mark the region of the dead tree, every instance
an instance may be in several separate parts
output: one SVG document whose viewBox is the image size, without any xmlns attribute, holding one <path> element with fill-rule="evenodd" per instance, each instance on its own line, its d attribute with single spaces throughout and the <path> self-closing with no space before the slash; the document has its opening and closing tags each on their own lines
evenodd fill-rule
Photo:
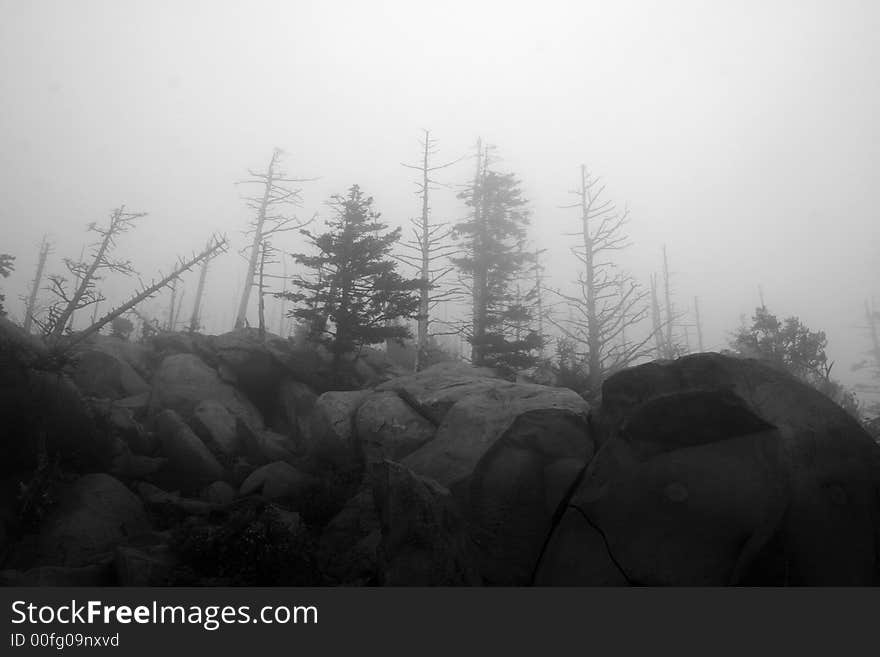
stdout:
<svg viewBox="0 0 880 657">
<path fill-rule="evenodd" d="M 262 186 L 262 195 L 245 197 L 247 204 L 256 214 L 245 234 L 253 236 L 247 255 L 248 267 L 238 308 L 235 319 L 234 328 L 238 329 L 245 326 L 251 290 L 254 285 L 262 244 L 273 235 L 302 228 L 313 220 L 301 221 L 294 216 L 285 214 L 286 209 L 300 206 L 301 190 L 292 186 L 293 184 L 315 180 L 290 178 L 280 169 L 280 159 L 283 154 L 281 149 L 275 148 L 266 171 L 262 172 L 249 171 L 250 178 L 238 182 L 237 184 L 254 184 Z"/>
<path fill-rule="evenodd" d="M 45 235 L 41 242 L 38 258 L 38 263 L 34 279 L 32 283 L 30 293 L 26 305 L 23 328 L 26 333 L 30 333 L 31 328 L 33 324 L 33 316 L 36 312 L 36 306 L 37 296 L 41 283 L 47 259 L 51 251 L 51 244 Z"/>
<path fill-rule="evenodd" d="M 200 317 L 201 303 L 204 295 L 204 291 L 207 275 L 208 267 L 211 259 L 207 258 L 202 263 L 192 312 L 189 324 L 189 332 L 192 333 L 197 331 L 201 328 Z"/>
<path fill-rule="evenodd" d="M 580 226 L 578 231 L 566 234 L 578 237 L 578 244 L 570 249 L 581 264 L 575 295 L 553 290 L 555 295 L 573 311 L 569 321 L 551 321 L 577 348 L 586 371 L 590 395 L 598 395 L 603 380 L 616 371 L 651 353 L 649 342 L 654 339 L 656 330 L 649 332 L 647 337 L 622 339 L 628 328 L 639 324 L 647 315 L 647 292 L 641 289 L 633 277 L 617 268 L 611 260 L 613 253 L 630 245 L 623 228 L 628 220 L 628 210 L 619 211 L 613 201 L 603 198 L 605 187 L 600 180 L 591 176 L 585 165 L 581 165 L 579 186 L 573 192 L 578 202 L 564 207 L 580 210 Z"/>
<path fill-rule="evenodd" d="M 447 187 L 432 178 L 433 173 L 458 163 L 462 158 L 437 165 L 431 164 L 431 158 L 437 153 L 436 140 L 430 138 L 430 131 L 424 129 L 424 138 L 419 141 L 422 147 L 422 162 L 418 165 L 400 163 L 405 167 L 420 171 L 421 177 L 416 183 L 416 193 L 421 201 L 421 213 L 419 218 L 411 219 L 413 239 L 403 245 L 411 253 L 399 255 L 399 259 L 418 270 L 421 283 L 419 312 L 417 319 L 415 370 L 421 369 L 430 333 L 431 314 L 438 304 L 459 294 L 459 290 L 453 287 L 439 292 L 437 288 L 443 278 L 455 269 L 448 259 L 457 252 L 457 246 L 450 242 L 453 231 L 448 223 L 431 223 L 430 192 L 440 186 Z"/>
<path fill-rule="evenodd" d="M 128 300 L 99 319 L 83 331 L 79 331 L 63 340 L 60 344 L 65 350 L 72 347 L 98 332 L 105 326 L 121 315 L 132 310 L 140 303 L 153 296 L 173 282 L 179 279 L 182 274 L 205 260 L 209 259 L 226 250 L 228 243 L 226 237 L 214 235 L 203 250 L 187 259 L 179 258 L 177 264 L 169 274 L 164 276 L 160 273 L 161 278 L 157 281 L 153 281 L 149 286 L 144 285 Z"/>
<path fill-rule="evenodd" d="M 698 297 L 694 296 L 694 302 L 695 320 L 697 333 L 698 345 L 698 349 L 701 354 L 704 350 L 704 347 L 701 318 L 700 314 Z"/>
<path fill-rule="evenodd" d="M 105 299 L 95 284 L 101 279 L 101 273 L 108 271 L 132 276 L 134 271 L 129 261 L 117 260 L 110 258 L 118 237 L 131 229 L 137 219 L 144 217 L 147 213 L 131 213 L 125 211 L 125 207 L 121 206 L 113 211 L 107 226 L 100 226 L 93 222 L 88 229 L 101 237 L 93 246 L 93 253 L 91 261 L 65 259 L 65 265 L 69 273 L 76 277 L 76 286 L 71 292 L 67 289 L 65 276 L 56 275 L 50 276 L 51 289 L 60 300 L 50 308 L 49 316 L 45 324 L 50 340 L 57 341 L 61 338 L 75 311 L 100 302 Z"/>
</svg>

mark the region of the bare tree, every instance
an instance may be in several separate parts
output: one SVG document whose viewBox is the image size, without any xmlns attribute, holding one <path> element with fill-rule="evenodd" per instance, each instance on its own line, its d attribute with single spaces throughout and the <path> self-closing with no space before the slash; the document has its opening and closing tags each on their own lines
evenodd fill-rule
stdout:
<svg viewBox="0 0 880 657">
<path fill-rule="evenodd" d="M 437 165 L 431 163 L 431 159 L 437 152 L 437 140 L 431 138 L 429 130 L 424 130 L 424 136 L 420 141 L 422 148 L 422 159 L 419 165 L 400 163 L 405 167 L 420 171 L 421 177 L 415 184 L 417 188 L 416 193 L 421 201 L 421 217 L 411 219 L 413 239 L 402 244 L 410 253 L 398 255 L 399 259 L 418 270 L 423 286 L 420 292 L 420 302 L 417 323 L 415 370 L 421 369 L 430 332 L 431 314 L 437 305 L 458 295 L 461 291 L 456 288 L 448 288 L 441 291 L 437 289 L 442 279 L 455 269 L 449 260 L 458 250 L 458 246 L 450 242 L 453 230 L 449 223 L 431 223 L 430 191 L 445 186 L 432 178 L 432 174 L 460 162 L 461 158 Z"/>
<path fill-rule="evenodd" d="M 37 296 L 44 272 L 47 259 L 51 251 L 51 244 L 45 235 L 41 242 L 38 258 L 38 263 L 34 279 L 31 285 L 30 293 L 26 304 L 24 321 L 23 326 L 25 332 L 30 333 L 33 323 L 33 316 L 36 312 L 36 306 Z"/>
<path fill-rule="evenodd" d="M 251 291 L 254 284 L 263 243 L 273 235 L 302 228 L 314 220 L 300 221 L 295 216 L 284 213 L 291 208 L 299 206 L 301 201 L 301 189 L 293 187 L 294 184 L 310 181 L 315 179 L 290 178 L 280 169 L 280 160 L 283 154 L 281 149 L 275 147 L 265 172 L 248 171 L 250 178 L 238 182 L 237 184 L 253 184 L 262 186 L 262 194 L 246 197 L 247 206 L 256 212 L 245 235 L 253 235 L 252 242 L 248 250 L 248 268 L 234 324 L 235 329 L 244 328 Z"/>
<path fill-rule="evenodd" d="M 111 255 L 116 246 L 117 238 L 131 229 L 137 219 L 144 217 L 147 213 L 133 213 L 125 211 L 125 206 L 114 209 L 106 226 L 100 226 L 94 222 L 89 225 L 88 230 L 95 233 L 101 238 L 92 245 L 93 253 L 91 261 L 65 259 L 64 263 L 69 273 L 74 275 L 77 281 L 73 290 L 68 290 L 65 277 L 60 275 L 50 275 L 51 289 L 59 299 L 50 309 L 46 325 L 49 337 L 55 342 L 61 338 L 74 312 L 93 304 L 99 303 L 105 299 L 96 285 L 101 278 L 101 273 L 107 271 L 119 273 L 130 276 L 135 273 L 129 261 L 112 259 Z"/>
<path fill-rule="evenodd" d="M 647 294 L 630 275 L 620 270 L 611 260 L 612 254 L 630 245 L 623 229 L 628 220 L 628 210 L 619 211 L 613 201 L 604 198 L 605 185 L 589 173 L 585 165 L 581 165 L 579 187 L 571 193 L 577 197 L 577 202 L 564 207 L 580 210 L 580 230 L 566 235 L 577 236 L 578 244 L 570 249 L 582 265 L 575 294 L 567 294 L 557 290 L 553 291 L 572 311 L 570 318 L 562 321 L 550 320 L 577 348 L 586 370 L 590 395 L 597 395 L 603 380 L 616 371 L 651 353 L 649 342 L 654 338 L 656 328 L 643 338 L 628 338 L 627 328 L 639 324 L 647 315 Z"/>
</svg>

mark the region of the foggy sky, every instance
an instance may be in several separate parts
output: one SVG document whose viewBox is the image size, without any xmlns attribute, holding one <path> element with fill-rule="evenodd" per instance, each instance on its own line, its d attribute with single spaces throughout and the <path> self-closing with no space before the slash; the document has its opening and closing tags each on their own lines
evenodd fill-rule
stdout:
<svg viewBox="0 0 880 657">
<path fill-rule="evenodd" d="M 412 173 L 399 163 L 418 161 L 420 129 L 428 127 L 439 141 L 440 160 L 465 156 L 479 135 L 497 146 L 501 168 L 517 173 L 533 209 L 533 242 L 549 251 L 554 283 L 563 286 L 577 274 L 564 232 L 577 229 L 577 212 L 564 209 L 582 162 L 605 180 L 609 197 L 630 208 L 632 247 L 620 259 L 644 284 L 661 266 L 661 245 L 666 243 L 672 265 L 675 303 L 687 311 L 699 296 L 707 348 L 722 349 L 743 315 L 753 314 L 761 284 L 768 307 L 779 316 L 797 315 L 813 330 L 826 330 L 837 377 L 851 384 L 850 364 L 865 357 L 869 339 L 861 328 L 864 299 L 880 299 L 877 281 L 880 253 L 876 216 L 880 144 L 880 11 L 876 2 L 583 2 L 418 2 L 169 2 L 0 0 L 0 250 L 17 256 L 15 274 L 1 283 L 13 316 L 33 274 L 38 240 L 47 232 L 57 243 L 49 271 L 61 271 L 60 257 L 78 257 L 87 222 L 103 220 L 116 205 L 150 213 L 136 231 L 120 239 L 120 255 L 130 257 L 146 278 L 204 243 L 213 231 L 227 232 L 235 248 L 216 264 L 205 300 L 211 332 L 229 330 L 246 263 L 233 253 L 247 243 L 241 234 L 249 215 L 235 181 L 266 165 L 273 146 L 285 148 L 288 173 L 321 180 L 303 184 L 302 216 L 327 212 L 324 200 L 358 182 L 389 222 L 397 226 L 419 212 Z M 453 190 L 437 191 L 432 205 L 437 219 L 460 220 L 466 211 Z M 443 171 L 443 181 L 462 185 L 471 175 L 471 160 Z M 160 314 L 165 296 L 145 305 Z"/>
</svg>

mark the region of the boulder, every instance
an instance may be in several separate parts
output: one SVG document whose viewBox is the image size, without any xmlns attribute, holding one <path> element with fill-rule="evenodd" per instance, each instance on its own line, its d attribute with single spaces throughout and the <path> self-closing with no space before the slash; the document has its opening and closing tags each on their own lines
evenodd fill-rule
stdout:
<svg viewBox="0 0 880 657">
<path fill-rule="evenodd" d="M 268 347 L 269 342 L 281 342 L 280 349 L 287 342 L 270 334 L 261 337 L 257 329 L 241 329 L 213 337 L 212 345 L 219 365 L 229 378 L 233 378 L 237 388 L 245 393 L 248 398 L 268 418 L 275 404 L 276 390 L 286 370 L 276 357 L 275 352 Z"/>
<path fill-rule="evenodd" d="M 446 413 L 459 400 L 475 394 L 501 388 L 510 388 L 516 385 L 498 378 L 494 372 L 487 368 L 475 368 L 460 362 L 444 362 L 432 366 L 415 374 L 396 378 L 376 386 L 376 391 L 394 391 L 412 407 L 435 424 L 439 425 Z"/>
<path fill-rule="evenodd" d="M 240 418 L 250 429 L 255 430 L 262 428 L 262 420 L 259 412 L 245 397 L 232 386 L 222 381 L 216 371 L 195 354 L 174 354 L 162 359 L 153 381 L 151 404 L 152 410 L 171 409 L 187 419 L 191 418 L 197 406 L 203 401 L 212 400 L 220 403 L 232 414 Z"/>
<path fill-rule="evenodd" d="M 141 423 L 136 420 L 131 406 L 124 402 L 134 399 L 131 397 L 117 401 L 103 399 L 92 399 L 90 405 L 94 413 L 95 421 L 113 436 L 122 440 L 133 453 L 144 455 L 150 455 L 154 452 L 158 445 L 156 438 L 145 430 Z"/>
<path fill-rule="evenodd" d="M 127 363 L 142 379 L 149 381 L 152 377 L 156 363 L 156 351 L 150 346 L 143 343 L 135 342 L 110 335 L 97 334 L 91 337 L 88 342 L 89 348 L 105 352 Z"/>
<path fill-rule="evenodd" d="M 477 552 L 482 577 L 487 583 L 501 585 L 522 585 L 531 581 L 534 568 L 551 527 L 554 514 L 569 488 L 592 457 L 594 451 L 587 420 L 589 408 L 586 402 L 572 391 L 525 384 L 508 384 L 495 380 L 495 387 L 475 389 L 467 396 L 459 399 L 447 412 L 433 439 L 400 461 L 404 466 L 449 488 L 461 509 Z"/>
<path fill-rule="evenodd" d="M 536 573 L 536 584 L 741 585 L 860 585 L 876 583 L 880 449 L 846 412 L 814 389 L 760 362 L 702 353 L 670 362 L 648 364 L 621 372 L 605 382 L 599 422 L 602 445 L 557 521 Z"/>
<path fill-rule="evenodd" d="M 279 461 L 262 466 L 253 472 L 242 484 L 239 492 L 241 496 L 258 494 L 269 500 L 299 498 L 314 484 L 314 480 L 287 463 Z"/>
<path fill-rule="evenodd" d="M 162 453 L 168 460 L 161 473 L 161 481 L 167 486 L 189 491 L 196 491 L 208 484 L 224 477 L 224 469 L 207 447 L 174 410 L 164 410 L 156 416 L 156 424 Z"/>
<path fill-rule="evenodd" d="M 318 397 L 309 386 L 287 376 L 279 383 L 277 399 L 276 427 L 280 432 L 289 434 L 296 439 L 307 439 L 311 415 Z"/>
<path fill-rule="evenodd" d="M 379 514 L 382 538 L 378 550 L 379 582 L 387 586 L 438 586 L 479 585 L 481 580 L 476 556 L 472 550 L 464 520 L 460 516 L 449 491 L 434 481 L 417 475 L 399 464 L 387 460 L 373 465 L 372 476 L 375 506 Z"/>
<path fill-rule="evenodd" d="M 61 496 L 58 504 L 43 522 L 39 533 L 38 560 L 41 564 L 77 567 L 95 563 L 99 557 L 149 530 L 149 523 L 141 500 L 115 478 L 106 474 L 86 474 L 67 487 Z"/>
<path fill-rule="evenodd" d="M 382 391 L 369 396 L 358 407 L 355 418 L 357 440 L 367 463 L 380 462 L 386 458 L 397 461 L 410 454 L 432 439 L 436 431 L 436 426 L 406 403 L 394 391 Z"/>
<path fill-rule="evenodd" d="M 150 386 L 132 367 L 128 362 L 108 352 L 96 349 L 83 349 L 74 354 L 70 367 L 70 373 L 74 382 L 86 396 L 113 399 L 118 399 L 150 391 Z"/>
<path fill-rule="evenodd" d="M 375 584 L 378 570 L 378 556 L 377 552 L 382 536 L 381 528 L 373 497 L 372 485 L 364 484 L 359 490 L 345 505 L 341 511 L 329 521 L 321 533 L 318 555 L 319 564 L 322 574 L 329 584 L 346 586 L 369 585 Z"/>
<path fill-rule="evenodd" d="M 355 436 L 355 413 L 360 403 L 369 393 L 365 391 L 331 391 L 320 395 L 316 401 L 312 416 L 308 448 L 312 452 L 325 456 L 333 460 L 344 460 L 351 457 L 357 453 L 357 446 Z"/>
<path fill-rule="evenodd" d="M 221 402 L 210 399 L 199 402 L 194 410 L 191 425 L 196 434 L 211 448 L 213 452 L 226 457 L 232 457 L 238 454 L 242 446 L 237 425 L 237 419 Z"/>
</svg>

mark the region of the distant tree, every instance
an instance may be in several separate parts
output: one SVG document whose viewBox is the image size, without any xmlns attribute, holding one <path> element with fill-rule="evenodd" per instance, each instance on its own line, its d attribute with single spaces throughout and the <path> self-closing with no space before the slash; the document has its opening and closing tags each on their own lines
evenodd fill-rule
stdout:
<svg viewBox="0 0 880 657">
<path fill-rule="evenodd" d="M 797 318 L 793 316 L 781 321 L 764 306 L 756 307 L 751 326 L 742 325 L 734 334 L 729 344 L 734 353 L 743 357 L 759 359 L 791 374 L 827 395 L 855 416 L 859 417 L 858 402 L 853 394 L 829 376 L 834 363 L 828 359 L 826 352 L 827 338 L 823 331 L 812 331 Z"/>
<path fill-rule="evenodd" d="M 261 252 L 271 236 L 284 232 L 300 229 L 309 224 L 312 220 L 302 221 L 287 213 L 289 209 L 300 204 L 301 190 L 292 185 L 314 179 L 289 178 L 280 168 L 280 160 L 283 154 L 281 149 L 275 148 L 265 172 L 248 171 L 251 177 L 236 184 L 254 184 L 262 187 L 262 192 L 255 196 L 246 197 L 247 204 L 255 213 L 246 234 L 252 235 L 252 241 L 247 250 L 248 267 L 241 296 L 235 318 L 234 329 L 245 327 L 251 289 L 255 286 L 258 266 L 261 258 Z"/>
<path fill-rule="evenodd" d="M 568 361 L 577 363 L 576 370 L 586 374 L 588 387 L 580 393 L 593 398 L 599 394 L 602 382 L 613 373 L 652 353 L 651 341 L 658 337 L 666 323 L 656 310 L 653 329 L 644 337 L 634 338 L 626 330 L 641 323 L 647 316 L 647 292 L 641 288 L 632 276 L 619 269 L 613 262 L 613 253 L 630 245 L 624 228 L 628 220 L 628 210 L 618 210 L 614 202 L 604 197 L 605 185 L 589 173 L 585 165 L 581 165 L 578 189 L 571 192 L 577 199 L 575 203 L 564 207 L 579 210 L 579 230 L 568 234 L 576 237 L 577 243 L 571 249 L 581 265 L 574 295 L 555 290 L 555 294 L 570 311 L 567 319 L 551 320 L 569 342 L 564 346 Z"/>
<path fill-rule="evenodd" d="M 416 349 L 414 367 L 416 371 L 422 369 L 428 355 L 430 330 L 433 321 L 431 315 L 437 305 L 457 295 L 459 291 L 454 288 L 440 289 L 441 282 L 455 268 L 449 262 L 457 247 L 450 240 L 453 231 L 448 223 L 431 221 L 430 193 L 440 185 L 432 176 L 435 172 L 452 166 L 461 160 L 455 160 L 440 164 L 431 163 L 437 152 L 437 141 L 431 138 L 430 131 L 425 130 L 422 142 L 421 162 L 417 165 L 402 163 L 404 167 L 419 171 L 421 177 L 416 183 L 417 193 L 421 202 L 421 212 L 418 218 L 411 219 L 413 240 L 402 244 L 409 251 L 398 257 L 404 262 L 418 270 L 422 284 L 417 324 Z"/>
<path fill-rule="evenodd" d="M 533 260 L 533 254 L 524 248 L 529 217 L 528 205 L 515 175 L 493 171 L 489 167 L 488 151 L 478 142 L 477 166 L 473 182 L 459 195 L 470 209 L 467 219 L 453 228 L 463 254 L 452 260 L 460 270 L 462 286 L 471 293 L 471 321 L 464 332 L 471 345 L 471 360 L 474 365 L 499 368 L 509 374 L 535 365 L 539 359 L 536 353 L 542 347 L 542 338 L 530 325 L 534 317 L 534 307 L 517 298 L 516 285 Z"/>
<path fill-rule="evenodd" d="M 6 278 L 10 275 L 14 268 L 13 262 L 15 258 L 11 255 L 3 253 L 0 253 L 0 276 Z M 3 304 L 6 296 L 0 293 L 0 316 L 5 316 L 6 313 Z"/>
<path fill-rule="evenodd" d="M 305 275 L 296 275 L 291 280 L 292 291 L 276 293 L 276 297 L 286 298 L 298 305 L 290 314 L 305 324 L 311 338 L 327 346 L 333 355 L 336 374 L 341 372 L 343 357 L 358 350 L 363 346 L 409 337 L 409 329 L 395 323 L 398 319 L 415 317 L 418 312 L 421 281 L 405 279 L 396 272 L 397 263 L 390 257 L 391 250 L 402 234 L 399 228 L 386 232 L 387 226 L 380 221 L 380 213 L 373 210 L 373 199 L 363 194 L 358 185 L 353 185 L 345 197 L 336 194 L 331 201 L 335 216 L 328 221 L 328 231 L 319 235 L 303 229 L 302 234 L 315 251 L 312 255 L 297 253 L 293 258 L 308 271 Z"/>
</svg>

